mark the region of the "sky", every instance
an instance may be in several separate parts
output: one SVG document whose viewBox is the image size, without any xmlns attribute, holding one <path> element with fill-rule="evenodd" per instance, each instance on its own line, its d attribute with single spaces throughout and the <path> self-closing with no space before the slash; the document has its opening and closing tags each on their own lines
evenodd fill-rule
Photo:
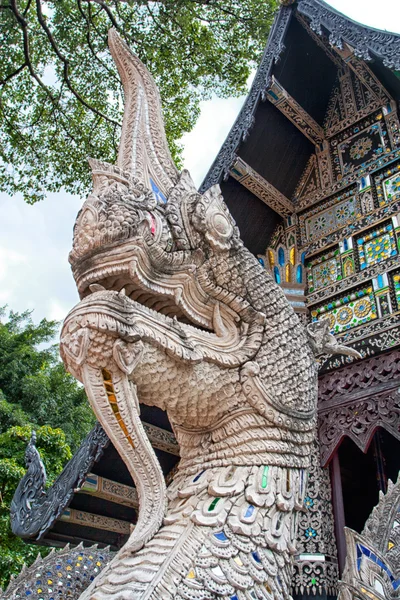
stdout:
<svg viewBox="0 0 400 600">
<path fill-rule="evenodd" d="M 48 194 L 46 200 L 32 206 L 25 204 L 20 196 L 10 197 L 0 193 L 1 220 L 0 225 L 0 307 L 6 304 L 15 311 L 33 310 L 33 320 L 38 321 L 44 317 L 63 321 L 68 311 L 78 302 L 75 284 L 70 271 L 68 256 L 71 246 L 73 224 L 84 199 L 64 193 Z M 196 185 L 200 184 L 230 129 L 244 101 L 243 97 L 222 100 L 217 98 L 202 102 L 200 117 L 193 131 L 182 138 L 184 149 L 183 157 L 184 165 L 191 173 Z M 328 3 L 351 18 L 367 25 L 400 33 L 400 0 L 344 0 L 330 0 Z"/>
</svg>

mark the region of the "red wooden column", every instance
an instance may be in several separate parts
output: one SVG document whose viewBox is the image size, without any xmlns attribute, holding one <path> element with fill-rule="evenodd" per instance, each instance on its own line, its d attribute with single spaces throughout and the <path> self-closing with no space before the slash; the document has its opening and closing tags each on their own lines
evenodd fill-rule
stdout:
<svg viewBox="0 0 400 600">
<path fill-rule="evenodd" d="M 339 571 L 340 576 L 342 575 L 346 557 L 346 546 L 344 530 L 345 524 L 345 520 L 340 466 L 338 452 L 336 451 L 330 463 L 332 490 L 332 501 L 334 517 L 336 542 L 337 544 Z"/>
</svg>

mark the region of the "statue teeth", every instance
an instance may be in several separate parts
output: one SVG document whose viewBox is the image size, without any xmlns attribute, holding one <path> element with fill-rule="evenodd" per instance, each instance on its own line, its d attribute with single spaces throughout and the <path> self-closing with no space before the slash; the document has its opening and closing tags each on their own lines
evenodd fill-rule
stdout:
<svg viewBox="0 0 400 600">
<path fill-rule="evenodd" d="M 213 328 L 215 332 L 218 337 L 223 337 L 226 333 L 226 329 L 223 323 L 220 312 L 220 303 L 218 302 L 214 305 L 213 316 Z"/>
<path fill-rule="evenodd" d="M 106 288 L 100 284 L 96 283 L 89 285 L 89 290 L 93 293 L 95 292 L 102 291 L 106 290 Z"/>
</svg>

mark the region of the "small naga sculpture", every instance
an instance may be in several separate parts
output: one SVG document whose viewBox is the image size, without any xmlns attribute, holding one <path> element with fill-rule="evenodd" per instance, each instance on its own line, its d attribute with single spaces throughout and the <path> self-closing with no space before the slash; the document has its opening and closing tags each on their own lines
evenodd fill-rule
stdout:
<svg viewBox="0 0 400 600">
<path fill-rule="evenodd" d="M 67 369 L 83 383 L 95 414 L 130 470 L 138 491 L 141 512 L 129 541 L 80 597 L 95 600 L 205 600 L 219 598 L 238 600 L 289 598 L 298 511 L 302 508 L 311 444 L 314 436 L 317 387 L 317 368 L 314 354 L 325 350 L 326 335 L 317 335 L 310 346 L 308 335 L 280 289 L 240 240 L 239 233 L 216 185 L 200 196 L 187 171 L 177 172 L 167 147 L 157 87 L 146 69 L 114 31 L 109 32 L 109 45 L 124 85 L 125 111 L 117 167 L 91 159 L 94 187 L 77 218 L 70 260 L 81 300 L 65 319 L 61 336 L 61 353 Z M 139 402 L 166 410 L 180 447 L 180 467 L 168 489 L 157 459 L 140 422 Z"/>
</svg>

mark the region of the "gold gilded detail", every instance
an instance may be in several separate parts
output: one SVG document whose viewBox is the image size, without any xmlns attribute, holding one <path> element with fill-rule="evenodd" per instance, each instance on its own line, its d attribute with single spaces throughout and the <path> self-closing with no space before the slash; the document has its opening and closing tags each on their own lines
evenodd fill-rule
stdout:
<svg viewBox="0 0 400 600">
<path fill-rule="evenodd" d="M 122 418 L 120 414 L 112 380 L 112 374 L 107 370 L 103 368 L 102 372 L 104 383 L 105 390 L 107 394 L 108 400 L 119 425 L 128 441 L 133 448 L 135 447 L 132 439 Z"/>
</svg>

